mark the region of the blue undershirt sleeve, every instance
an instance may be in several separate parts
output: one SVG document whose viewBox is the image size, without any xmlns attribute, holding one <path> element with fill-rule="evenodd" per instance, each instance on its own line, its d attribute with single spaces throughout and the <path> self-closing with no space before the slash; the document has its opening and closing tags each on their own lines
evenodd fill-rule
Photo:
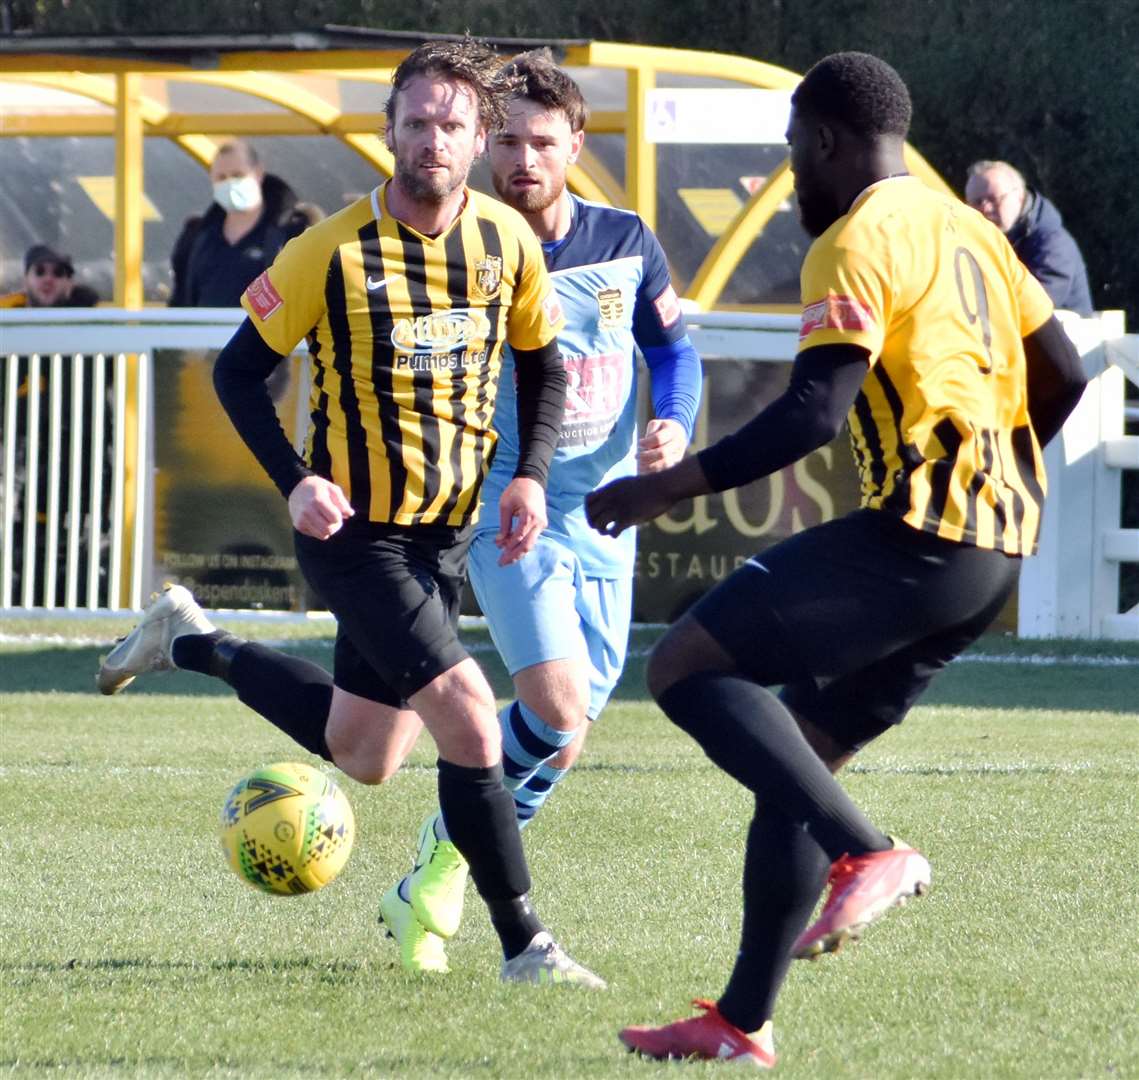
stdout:
<svg viewBox="0 0 1139 1080">
<path fill-rule="evenodd" d="M 702 389 L 702 369 L 700 359 L 688 335 L 684 334 L 679 340 L 662 345 L 640 346 L 650 373 L 652 399 L 656 418 L 675 420 L 682 425 L 688 438 L 692 437 Z"/>
</svg>

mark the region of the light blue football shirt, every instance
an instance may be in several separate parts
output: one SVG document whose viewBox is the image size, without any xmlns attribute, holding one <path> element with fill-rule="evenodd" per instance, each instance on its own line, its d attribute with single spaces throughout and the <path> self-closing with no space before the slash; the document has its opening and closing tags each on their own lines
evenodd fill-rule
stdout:
<svg viewBox="0 0 1139 1080">
<path fill-rule="evenodd" d="M 659 241 L 636 213 L 584 201 L 573 196 L 573 221 L 568 235 L 545 256 L 566 320 L 557 338 L 567 373 L 567 403 L 561 434 L 551 466 L 547 488 L 548 533 L 571 545 L 589 576 L 615 578 L 631 574 L 635 552 L 635 529 L 613 539 L 590 529 L 584 513 L 584 496 L 604 482 L 636 472 L 637 345 L 643 349 L 673 344 L 686 336 L 684 321 Z M 499 437 L 491 469 L 482 486 L 477 531 L 498 531 L 498 501 L 515 473 L 519 452 L 514 357 L 509 347 L 505 349 L 493 424 Z"/>
</svg>

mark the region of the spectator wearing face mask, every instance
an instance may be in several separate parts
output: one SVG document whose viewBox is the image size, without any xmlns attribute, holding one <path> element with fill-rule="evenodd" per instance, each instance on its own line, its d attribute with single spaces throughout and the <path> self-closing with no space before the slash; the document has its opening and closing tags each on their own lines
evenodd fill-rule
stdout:
<svg viewBox="0 0 1139 1080">
<path fill-rule="evenodd" d="M 202 216 L 188 219 L 174 247 L 171 259 L 174 281 L 170 307 L 237 307 L 246 286 L 271 264 L 289 239 L 323 216 L 315 207 L 298 203 L 296 195 L 286 182 L 265 170 L 255 150 L 242 140 L 234 140 L 220 147 L 209 169 L 214 201 Z"/>
</svg>

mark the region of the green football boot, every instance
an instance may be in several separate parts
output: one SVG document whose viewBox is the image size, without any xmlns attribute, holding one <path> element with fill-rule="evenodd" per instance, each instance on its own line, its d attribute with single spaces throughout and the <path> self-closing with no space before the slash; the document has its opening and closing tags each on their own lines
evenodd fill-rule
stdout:
<svg viewBox="0 0 1139 1080">
<path fill-rule="evenodd" d="M 416 918 L 423 927 L 442 938 L 450 938 L 456 933 L 461 922 L 465 888 L 469 873 L 468 863 L 452 842 L 438 839 L 434 828 L 440 814 L 437 810 L 422 825 L 419 834 L 414 867 L 410 877 L 410 902 Z"/>
<path fill-rule="evenodd" d="M 443 940 L 420 925 L 409 904 L 399 893 L 400 882 L 396 882 L 382 897 L 379 906 L 380 920 L 399 947 L 402 966 L 408 971 L 423 973 L 445 973 L 449 971 Z"/>
</svg>

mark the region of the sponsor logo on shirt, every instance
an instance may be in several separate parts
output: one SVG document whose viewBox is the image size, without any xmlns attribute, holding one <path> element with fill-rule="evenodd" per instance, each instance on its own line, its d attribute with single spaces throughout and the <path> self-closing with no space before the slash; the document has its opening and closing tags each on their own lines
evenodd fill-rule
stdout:
<svg viewBox="0 0 1139 1080">
<path fill-rule="evenodd" d="M 476 293 L 482 298 L 488 300 L 493 299 L 498 293 L 501 287 L 502 267 L 502 258 L 498 256 L 489 256 L 475 261 L 475 271 L 474 280 Z"/>
<path fill-rule="evenodd" d="M 603 441 L 612 430 L 619 416 L 623 396 L 625 372 L 629 365 L 628 356 L 620 351 L 590 356 L 568 356 L 564 358 L 567 380 L 565 415 L 559 445 L 590 445 Z"/>
<path fill-rule="evenodd" d="M 490 331 L 490 322 L 480 310 L 453 310 L 446 312 L 429 314 L 414 319 L 402 318 L 395 321 L 391 334 L 391 342 L 398 351 L 409 353 L 449 353 L 466 347 L 472 343 L 486 338 Z"/>
<path fill-rule="evenodd" d="M 802 341 L 815 331 L 832 329 L 841 330 L 865 331 L 871 329 L 875 323 L 874 315 L 862 302 L 851 296 L 830 293 L 823 299 L 805 305 L 802 313 L 799 340 Z"/>
<path fill-rule="evenodd" d="M 603 328 L 617 328 L 622 326 L 625 308 L 623 295 L 621 289 L 616 287 L 599 289 L 595 294 L 599 310 L 599 326 Z"/>
<path fill-rule="evenodd" d="M 245 292 L 245 297 L 254 313 L 261 321 L 265 321 L 283 306 L 283 299 L 275 288 L 269 276 L 268 271 L 264 271 L 248 286 Z"/>
<path fill-rule="evenodd" d="M 682 315 L 679 299 L 670 283 L 666 288 L 653 302 L 662 328 L 667 329 L 677 322 Z"/>
</svg>

